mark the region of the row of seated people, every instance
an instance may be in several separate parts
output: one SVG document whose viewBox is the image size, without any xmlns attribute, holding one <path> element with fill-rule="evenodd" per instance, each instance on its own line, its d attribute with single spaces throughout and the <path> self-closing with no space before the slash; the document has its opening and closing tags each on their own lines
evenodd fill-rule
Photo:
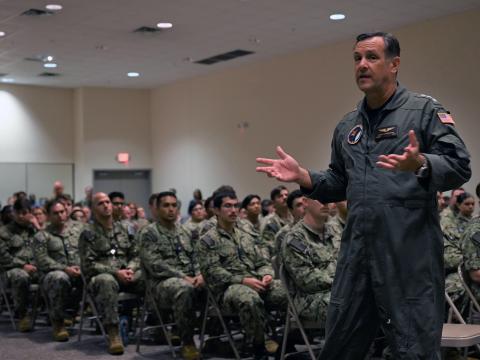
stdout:
<svg viewBox="0 0 480 360">
<path fill-rule="evenodd" d="M 286 303 L 285 292 L 278 280 L 274 280 L 273 259 L 284 266 L 294 285 L 294 300 L 301 316 L 317 320 L 324 320 L 334 274 L 337 253 L 346 216 L 346 206 L 338 204 L 338 215 L 328 221 L 328 207 L 309 199 L 303 199 L 299 192 L 288 195 L 288 191 L 281 187 L 272 190 L 272 199 L 276 205 L 276 213 L 266 217 L 262 223 L 238 218 L 238 201 L 232 188 L 218 190 L 213 198 L 215 217 L 191 227 L 181 226 L 177 223 L 177 201 L 174 193 L 164 192 L 156 196 L 157 221 L 143 228 L 136 236 L 125 223 L 112 221 L 112 200 L 105 194 L 99 193 L 94 196 L 93 207 L 95 222 L 85 227 L 73 222 L 67 222 L 65 208 L 61 202 L 51 202 L 48 207 L 50 225 L 48 229 L 37 233 L 33 238 L 2 229 L 0 233 L 0 265 L 7 270 L 7 276 L 14 292 L 15 305 L 20 318 L 20 330 L 28 328 L 29 321 L 25 320 L 28 295 L 25 284 L 42 276 L 42 285 L 48 295 L 55 339 L 60 340 L 68 339 L 68 333 L 64 327 L 64 300 L 71 289 L 80 287 L 74 284 L 80 281 L 80 258 L 83 265 L 83 271 L 100 311 L 110 339 L 109 352 L 123 353 L 123 347 L 118 336 L 118 319 L 117 296 L 120 289 L 142 294 L 144 287 L 140 266 L 141 262 L 152 284 L 156 300 L 161 304 L 172 307 L 183 343 L 182 353 L 185 358 L 196 358 L 198 354 L 193 341 L 192 322 L 195 317 L 195 305 L 200 297 L 206 280 L 210 285 L 211 290 L 225 308 L 238 313 L 253 353 L 259 358 L 265 354 L 265 332 L 268 307 L 285 308 Z M 18 223 L 28 214 L 28 204 L 15 203 Z M 257 206 L 258 197 L 250 196 L 241 207 Z M 290 208 L 291 212 L 284 212 L 284 206 Z"/>
<path fill-rule="evenodd" d="M 336 250 L 334 245 L 339 243 L 340 235 L 325 226 L 329 208 L 315 201 L 307 201 L 305 221 L 312 219 L 308 225 L 292 227 L 291 246 L 283 247 L 284 257 L 276 253 L 276 247 L 262 241 L 263 234 L 280 228 L 275 224 L 287 202 L 298 219 L 303 216 L 303 200 L 299 191 L 287 200 L 288 191 L 282 187 L 272 190 L 272 197 L 277 200 L 279 213 L 265 218 L 262 223 L 238 218 L 239 203 L 233 189 L 225 187 L 218 190 L 213 199 L 215 217 L 196 226 L 182 226 L 177 223 L 177 201 L 174 193 L 166 192 L 158 194 L 155 201 L 157 221 L 143 228 L 135 235 L 131 227 L 120 221 L 115 222 L 112 215 L 112 202 L 106 194 L 98 193 L 94 196 L 92 209 L 95 221 L 90 225 L 68 220 L 64 204 L 58 200 L 48 202 L 47 209 L 50 223 L 46 229 L 35 233 L 29 222 L 30 212 L 29 202 L 21 199 L 14 203 L 15 221 L 0 229 L 0 265 L 5 272 L 8 284 L 12 289 L 16 313 L 20 318 L 19 327 L 21 331 L 29 331 L 30 321 L 27 315 L 29 283 L 39 281 L 47 295 L 55 340 L 66 341 L 69 335 L 65 327 L 64 309 L 73 289 L 81 289 L 80 265 L 99 310 L 110 340 L 109 352 L 116 354 L 124 352 L 118 333 L 118 291 L 123 290 L 142 294 L 144 290 L 144 278 L 141 273 L 140 264 L 146 270 L 146 276 L 151 282 L 158 303 L 172 308 L 183 343 L 182 352 L 185 358 L 197 358 L 198 352 L 193 341 L 192 324 L 195 312 L 194 306 L 203 290 L 206 279 L 211 286 L 211 290 L 225 308 L 239 315 L 250 349 L 258 358 L 265 354 L 267 310 L 270 305 L 285 310 L 286 304 L 285 290 L 274 277 L 272 256 L 291 260 L 286 266 L 295 276 L 302 272 L 301 281 L 309 287 L 302 293 L 312 295 L 312 289 L 318 288 L 322 300 L 316 304 L 309 300 L 305 312 L 324 317 L 330 285 L 333 279 Z M 304 233 L 310 241 L 322 241 L 318 244 L 322 257 L 299 246 L 296 239 Z M 257 208 L 258 196 L 249 196 L 245 205 Z M 300 269 L 301 257 L 306 264 Z M 291 235 L 284 234 L 285 240 Z"/>
</svg>

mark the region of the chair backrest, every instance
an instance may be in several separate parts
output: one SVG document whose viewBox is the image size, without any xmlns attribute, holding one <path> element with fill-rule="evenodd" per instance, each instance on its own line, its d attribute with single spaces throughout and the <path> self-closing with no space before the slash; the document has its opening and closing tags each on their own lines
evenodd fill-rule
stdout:
<svg viewBox="0 0 480 360">
<path fill-rule="evenodd" d="M 451 298 L 445 290 L 445 298 L 453 313 L 457 319 L 459 321 L 463 324 L 467 324 L 466 323 L 458 309 L 454 303 Z"/>
</svg>

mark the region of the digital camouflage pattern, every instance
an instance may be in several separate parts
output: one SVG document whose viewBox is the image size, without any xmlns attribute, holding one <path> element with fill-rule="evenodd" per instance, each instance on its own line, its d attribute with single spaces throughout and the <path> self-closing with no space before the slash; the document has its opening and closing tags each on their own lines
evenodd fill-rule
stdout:
<svg viewBox="0 0 480 360">
<path fill-rule="evenodd" d="M 29 284 L 38 280 L 37 274 L 29 275 L 23 268 L 24 265 L 29 264 L 35 265 L 33 253 L 33 238 L 35 231 L 33 227 L 25 227 L 20 225 L 15 222 L 14 222 L 0 228 L 0 262 L 1 270 L 6 272 L 7 286 L 12 288 L 12 294 L 15 310 L 20 317 L 26 316 L 29 302 Z"/>
<path fill-rule="evenodd" d="M 480 270 L 480 218 L 476 217 L 468 225 L 465 230 L 461 239 L 463 250 L 462 248 L 463 255 L 464 267 L 466 271 Z M 477 299 L 480 300 L 480 284 L 472 283 L 472 289 Z"/>
<path fill-rule="evenodd" d="M 333 239 L 332 239 L 335 252 L 335 257 L 337 257 L 340 249 L 342 235 L 346 225 L 346 221 L 341 218 L 339 214 L 337 214 L 334 216 L 329 218 L 328 222 L 330 230 L 331 228 L 331 232 L 333 235 Z"/>
<path fill-rule="evenodd" d="M 34 253 L 37 265 L 40 272 L 45 275 L 41 283 L 44 292 L 48 300 L 48 305 L 50 318 L 54 321 L 59 321 L 65 318 L 64 310 L 70 305 L 76 305 L 72 298 L 79 298 L 81 295 L 81 288 L 82 282 L 80 277 L 72 278 L 63 270 L 70 266 L 80 266 L 80 258 L 78 245 L 81 232 L 83 231 L 83 224 L 76 222 L 67 222 L 62 233 L 58 233 L 55 228 L 50 225 L 44 230 L 37 233 L 34 238 Z"/>
<path fill-rule="evenodd" d="M 293 295 L 294 303 L 301 317 L 307 318 L 312 320 L 324 322 L 326 318 L 327 307 L 329 302 L 331 289 L 335 273 L 336 263 L 336 251 L 334 247 L 334 240 L 335 236 L 329 223 L 325 224 L 324 231 L 320 234 L 318 234 L 306 225 L 303 220 L 291 227 L 291 230 L 287 232 L 282 250 L 283 256 L 282 256 L 286 274 L 291 285 L 290 290 Z"/>
<path fill-rule="evenodd" d="M 111 325 L 118 324 L 118 294 L 119 290 L 137 293 L 142 293 L 143 285 L 138 254 L 134 239 L 134 233 L 119 222 L 115 222 L 111 230 L 104 229 L 100 224 L 95 222 L 86 226 L 80 237 L 80 255 L 82 266 L 82 271 L 87 279 L 88 285 L 99 311 L 103 316 L 103 321 L 105 325 Z M 119 283 L 115 276 L 118 270 L 130 268 L 135 273 L 133 283 L 128 286 Z"/>
<path fill-rule="evenodd" d="M 268 290 L 264 293 L 260 294 L 246 285 L 242 285 L 243 278 L 252 277 L 260 280 L 266 275 L 274 275 L 273 269 L 265 258 L 261 255 L 252 238 L 245 232 L 235 228 L 231 234 L 218 227 L 214 227 L 201 238 L 199 245 L 199 259 L 201 271 L 214 295 L 226 310 L 239 314 L 241 324 L 246 333 L 247 341 L 264 338 L 267 310 L 274 306 L 284 310 L 286 306 L 286 294 L 279 281 L 274 280 Z"/>
<path fill-rule="evenodd" d="M 174 229 L 170 230 L 158 223 L 153 223 L 143 229 L 140 235 L 140 258 L 145 271 L 146 278 L 152 288 L 155 299 L 161 307 L 172 308 L 180 336 L 184 339 L 192 338 L 194 326 L 191 322 L 196 318 L 194 306 L 200 296 L 200 292 L 183 278 L 187 276 L 193 277 L 200 274 L 198 263 L 195 256 L 190 232 L 180 225 L 175 225 Z"/>
<path fill-rule="evenodd" d="M 443 218 L 441 222 L 441 226 L 444 237 L 444 258 L 446 275 L 445 286 L 446 291 L 450 294 L 453 300 L 456 300 L 463 296 L 464 292 L 463 286 L 457 274 L 457 269 L 462 261 L 462 247 L 461 238 L 468 224 L 471 219 L 466 217 L 459 213 L 455 216 L 449 215 Z"/>
<path fill-rule="evenodd" d="M 275 242 L 275 236 L 284 226 L 293 224 L 293 218 L 289 212 L 287 219 L 282 219 L 278 214 L 274 213 L 265 217 L 262 223 L 261 231 L 262 247 L 262 254 L 266 259 L 270 259 L 276 255 Z"/>
</svg>

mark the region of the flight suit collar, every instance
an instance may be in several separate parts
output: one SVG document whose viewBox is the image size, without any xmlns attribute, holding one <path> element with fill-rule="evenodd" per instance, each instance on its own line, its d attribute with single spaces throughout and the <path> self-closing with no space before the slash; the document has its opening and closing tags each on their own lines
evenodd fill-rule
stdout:
<svg viewBox="0 0 480 360">
<path fill-rule="evenodd" d="M 386 105 L 382 111 L 390 111 L 398 108 L 406 102 L 408 98 L 408 93 L 407 89 L 397 82 L 397 87 L 394 94 L 390 100 Z M 357 109 L 362 113 L 365 118 L 369 118 L 367 116 L 366 109 L 367 105 L 366 100 L 366 96 L 357 104 Z"/>
</svg>

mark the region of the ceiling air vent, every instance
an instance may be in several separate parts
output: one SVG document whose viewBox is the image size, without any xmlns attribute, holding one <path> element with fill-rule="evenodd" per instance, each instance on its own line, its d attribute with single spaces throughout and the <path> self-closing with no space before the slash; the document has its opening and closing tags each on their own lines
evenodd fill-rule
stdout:
<svg viewBox="0 0 480 360">
<path fill-rule="evenodd" d="M 44 77 L 56 77 L 62 75 L 58 73 L 46 72 L 42 72 L 44 73 L 41 73 L 37 76 Z"/>
<path fill-rule="evenodd" d="M 135 33 L 139 33 L 148 34 L 156 33 L 162 30 L 159 28 L 152 27 L 146 26 L 142 26 L 134 30 Z"/>
<path fill-rule="evenodd" d="M 252 54 L 254 54 L 254 52 L 245 50 L 238 49 L 232 51 L 217 55 L 197 61 L 195 63 L 207 65 L 212 65 L 219 62 L 232 60 L 236 58 Z"/>
<path fill-rule="evenodd" d="M 52 15 L 53 13 L 52 11 L 37 9 L 32 8 L 22 13 L 21 15 L 32 16 L 41 16 Z"/>
</svg>

